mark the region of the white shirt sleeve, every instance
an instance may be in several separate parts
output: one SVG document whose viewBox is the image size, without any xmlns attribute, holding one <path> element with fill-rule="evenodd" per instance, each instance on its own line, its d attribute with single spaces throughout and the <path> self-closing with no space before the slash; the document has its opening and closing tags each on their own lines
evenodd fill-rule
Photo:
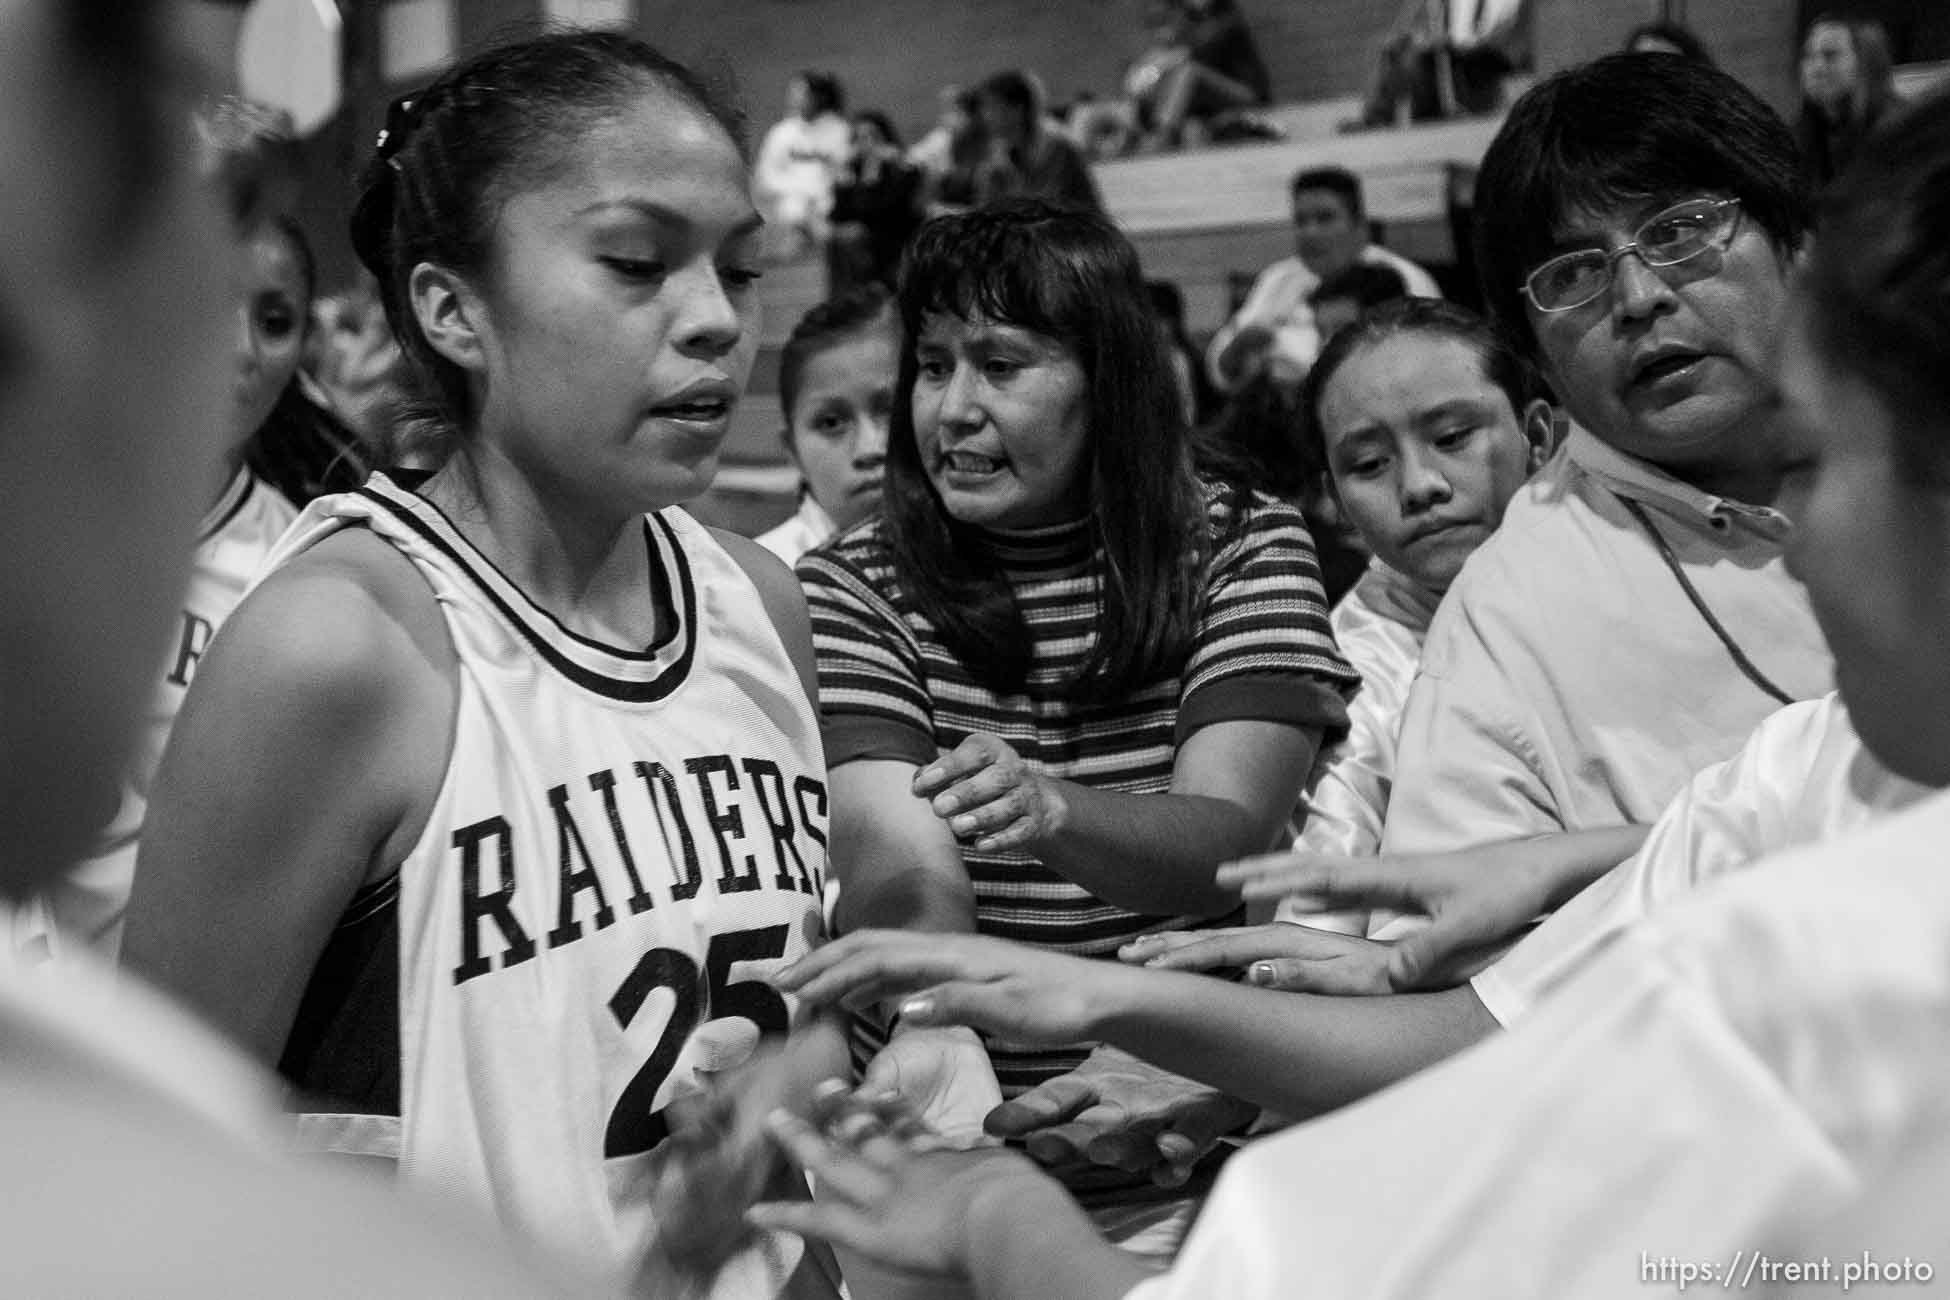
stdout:
<svg viewBox="0 0 1950 1300">
<path fill-rule="evenodd" d="M 1848 1186 L 1851 1172 L 1839 1152 L 1723 1018 L 1706 992 L 1675 976 L 1653 952 L 1618 951 L 1518 1028 L 1348 1110 L 1253 1144 L 1229 1163 L 1170 1273 L 1127 1292 L 1128 1300 L 1315 1296 L 1349 1300 L 1457 1300 L 1643 1296 L 1667 1256 L 1693 1261 L 1726 1244 L 1765 1240 L 1764 1228 L 1785 1205 L 1832 1200 Z"/>
<path fill-rule="evenodd" d="M 1302 327 L 1312 331 L 1312 312 L 1305 299 L 1318 280 L 1297 258 L 1288 258 L 1270 265 L 1259 275 L 1241 308 L 1216 333 L 1207 350 L 1207 370 L 1212 381 L 1223 390 L 1230 391 L 1238 386 L 1238 382 L 1221 372 L 1219 359 L 1240 329 L 1249 324 L 1262 326 L 1276 332 Z"/>
<path fill-rule="evenodd" d="M 1501 665 L 1467 610 L 1444 607 L 1410 692 L 1398 738 L 1396 778 L 1387 809 L 1383 853 L 1443 852 L 1565 829 L 1531 738 L 1538 733 L 1527 699 Z"/>
<path fill-rule="evenodd" d="M 1590 960 L 1593 953 L 1617 933 L 1707 880 L 1745 867 L 1764 855 L 1796 847 L 1792 833 L 1796 807 L 1827 798 L 1836 784 L 1821 761 L 1823 729 L 1838 704 L 1830 697 L 1790 705 L 1766 720 L 1737 755 L 1698 774 L 1664 812 L 1636 854 L 1577 895 L 1471 983 L 1488 1010 L 1506 1026 L 1526 1012 L 1544 990 Z"/>
</svg>

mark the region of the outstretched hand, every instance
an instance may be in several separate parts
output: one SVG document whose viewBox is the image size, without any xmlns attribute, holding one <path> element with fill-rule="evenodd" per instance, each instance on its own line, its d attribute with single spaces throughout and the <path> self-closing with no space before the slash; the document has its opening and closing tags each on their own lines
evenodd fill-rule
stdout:
<svg viewBox="0 0 1950 1300">
<path fill-rule="evenodd" d="M 1144 977 L 1115 963 L 1082 958 L 984 936 L 863 929 L 823 946 L 773 977 L 775 985 L 812 1003 L 836 1003 L 856 1010 L 881 1001 L 896 1000 L 904 1025 L 965 1025 L 1027 1043 L 1062 1044 L 1096 1037 L 1096 1027 L 1128 983 Z"/>
<path fill-rule="evenodd" d="M 1202 972 L 1241 967 L 1246 982 L 1265 988 L 1339 996 L 1384 994 L 1396 991 L 1389 974 L 1394 945 L 1290 923 L 1280 922 L 1259 926 L 1156 933 L 1139 937 L 1121 948 L 1118 955 L 1126 963 L 1150 968 Z"/>
<path fill-rule="evenodd" d="M 1237 888 L 1247 901 L 1293 899 L 1304 909 L 1384 908 L 1429 917 L 1429 925 L 1393 943 L 1385 974 L 1391 991 L 1413 991 L 1451 986 L 1471 976 L 1553 904 L 1560 882 L 1512 845 L 1490 845 L 1451 853 L 1355 857 L 1299 851 L 1248 858 L 1219 867 L 1219 885 Z"/>
<path fill-rule="evenodd" d="M 1060 1176 L 1095 1165 L 1147 1176 L 1160 1186 L 1175 1187 L 1187 1182 L 1197 1162 L 1227 1134 L 1252 1121 L 1260 1108 L 1152 1065 L 1115 1047 L 1100 1044 L 1079 1067 L 994 1108 L 984 1124 L 990 1135 L 1021 1140 L 1031 1157 Z"/>
<path fill-rule="evenodd" d="M 1023 760 L 1007 742 L 987 733 L 975 733 L 916 773 L 912 788 L 915 795 L 929 800 L 932 811 L 944 820 L 956 839 L 983 853 L 1030 848 L 1055 834 L 1067 823 L 1068 807 L 1058 783 Z"/>
<path fill-rule="evenodd" d="M 934 1277 L 965 1277 L 970 1259 L 969 1231 L 986 1203 L 1049 1193 L 1048 1177 L 1020 1154 L 997 1147 L 958 1151 L 944 1148 L 904 1107 L 869 1101 L 836 1084 L 825 1091 L 805 1119 L 781 1109 L 770 1118 L 774 1140 L 816 1183 L 819 1199 L 754 1205 L 747 1218 L 754 1226 L 800 1233 L 861 1254 L 891 1268 Z"/>
<path fill-rule="evenodd" d="M 813 1031 L 755 1047 L 726 1040 L 724 1054 L 739 1056 L 743 1062 L 705 1075 L 706 1088 L 673 1102 L 666 1110 L 672 1130 L 655 1155 L 649 1172 L 657 1238 L 640 1271 L 646 1293 L 661 1295 L 705 1294 L 719 1271 L 754 1240 L 744 1212 L 765 1195 L 774 1194 L 773 1182 L 782 1169 L 767 1128 L 769 1114 L 782 1107 L 803 1104 L 833 1066 L 832 1040 Z"/>
<path fill-rule="evenodd" d="M 922 1123 L 953 1145 L 964 1148 L 982 1139 L 985 1119 L 1001 1101 L 1001 1093 L 986 1047 L 975 1034 L 962 1027 L 944 1026 L 931 1028 L 906 1028 L 895 1034 L 868 1064 L 858 1090 L 861 1097 L 899 1101 L 909 1107 Z"/>
</svg>

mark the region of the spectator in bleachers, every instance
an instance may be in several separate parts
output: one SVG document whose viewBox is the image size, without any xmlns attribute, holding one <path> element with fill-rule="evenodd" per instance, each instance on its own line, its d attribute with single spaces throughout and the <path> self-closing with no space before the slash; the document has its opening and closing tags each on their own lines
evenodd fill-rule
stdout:
<svg viewBox="0 0 1950 1300">
<path fill-rule="evenodd" d="M 1407 0 L 1383 39 L 1360 118 L 1343 124 L 1343 131 L 1393 126 L 1403 117 L 1417 122 L 1495 110 L 1501 100 L 1504 79 L 1514 70 L 1528 65 L 1530 57 L 1529 7 L 1525 0 Z"/>
<path fill-rule="evenodd" d="M 989 136 L 980 111 L 980 94 L 974 89 L 951 87 L 944 89 L 942 114 L 935 127 L 909 154 L 909 160 L 922 169 L 921 194 L 923 216 L 932 216 L 964 209 L 976 203 L 983 173 L 989 158 Z"/>
<path fill-rule="evenodd" d="M 1876 20 L 1821 15 L 1808 26 L 1801 51 L 1800 80 L 1803 100 L 1796 126 L 1805 173 L 1815 188 L 1825 186 L 1848 162 L 1862 140 L 1901 104 L 1893 83 L 1891 54 L 1885 29 Z"/>
<path fill-rule="evenodd" d="M 1297 172 L 1290 185 L 1291 209 L 1296 231 L 1296 254 L 1267 267 L 1256 280 L 1242 308 L 1216 333 L 1208 351 L 1209 375 L 1222 391 L 1232 392 L 1256 374 L 1269 373 L 1278 381 L 1298 385 L 1320 349 L 1320 336 L 1308 298 L 1323 281 L 1358 263 L 1388 266 L 1398 272 L 1412 297 L 1441 297 L 1440 289 L 1425 269 L 1372 242 L 1360 179 L 1342 167 L 1325 167 Z"/>
<path fill-rule="evenodd" d="M 788 84 L 786 116 L 767 131 L 754 163 L 753 190 L 768 216 L 787 233 L 789 243 L 782 251 L 789 256 L 803 255 L 825 242 L 836 181 L 851 148 L 851 128 L 845 116 L 844 90 L 832 74 L 808 70 L 795 75 Z"/>
<path fill-rule="evenodd" d="M 1079 148 L 1045 121 L 1043 89 L 1030 74 L 1015 69 L 991 75 L 980 87 L 980 115 L 990 138 L 990 154 L 977 189 L 978 202 L 1005 196 L 1041 198 L 1101 211 L 1103 204 L 1087 161 Z"/>
<path fill-rule="evenodd" d="M 1271 82 L 1238 0 L 1175 0 L 1177 39 L 1182 55 L 1159 70 L 1154 90 L 1142 99 L 1150 107 L 1152 136 L 1165 147 L 1176 147 L 1194 128 L 1209 139 L 1227 116 L 1271 102 Z"/>
<path fill-rule="evenodd" d="M 1366 312 L 1376 307 L 1411 296 L 1402 275 L 1391 266 L 1358 262 L 1325 281 L 1308 297 L 1323 347 L 1344 329 L 1358 322 Z"/>
<path fill-rule="evenodd" d="M 874 282 L 891 287 L 902 250 L 921 220 L 921 172 L 904 158 L 898 135 L 886 114 L 875 109 L 854 114 L 851 155 L 835 186 L 829 247 L 829 292 L 836 295 L 856 286 Z"/>
<path fill-rule="evenodd" d="M 1714 61 L 1702 41 L 1690 28 L 1675 22 L 1649 22 L 1634 28 L 1628 35 L 1622 47 L 1626 53 L 1670 53 L 1711 65 Z"/>
</svg>

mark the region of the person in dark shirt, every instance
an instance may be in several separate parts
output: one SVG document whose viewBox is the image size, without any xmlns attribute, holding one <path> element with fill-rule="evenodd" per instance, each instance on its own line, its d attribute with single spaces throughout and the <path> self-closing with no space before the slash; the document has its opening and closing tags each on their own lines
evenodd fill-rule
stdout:
<svg viewBox="0 0 1950 1300">
<path fill-rule="evenodd" d="M 1266 105 L 1271 99 L 1271 83 L 1246 19 L 1236 0 L 1183 0 L 1181 37 L 1187 57 L 1163 75 L 1157 102 L 1157 133 L 1168 146 L 1183 143 L 1186 125 L 1197 122 L 1209 134 L 1220 119 L 1246 108 Z"/>
<path fill-rule="evenodd" d="M 868 110 L 855 114 L 852 125 L 852 153 L 835 186 L 831 239 L 828 246 L 829 289 L 834 295 L 872 282 L 891 287 L 902 251 L 921 220 L 922 172 L 905 159 L 898 134 L 884 112 Z"/>
<path fill-rule="evenodd" d="M 1102 200 L 1083 154 L 1073 143 L 1050 129 L 1044 120 L 1042 89 L 1030 75 L 1017 69 L 991 75 L 980 87 L 980 115 L 991 138 L 991 155 L 977 188 L 978 202 L 1005 196 L 1042 198 L 1102 212 Z"/>
</svg>

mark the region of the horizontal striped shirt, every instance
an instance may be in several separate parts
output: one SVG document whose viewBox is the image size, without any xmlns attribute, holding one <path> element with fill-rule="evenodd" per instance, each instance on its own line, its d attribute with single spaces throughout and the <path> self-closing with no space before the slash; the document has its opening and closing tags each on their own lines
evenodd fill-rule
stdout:
<svg viewBox="0 0 1950 1300">
<path fill-rule="evenodd" d="M 1031 532 L 986 535 L 1009 577 L 1034 648 L 1023 690 L 997 695 L 951 653 L 908 595 L 879 521 L 868 522 L 801 560 L 798 570 L 812 610 L 824 732 L 829 767 L 871 758 L 926 764 L 978 731 L 1000 737 L 1030 766 L 1062 780 L 1128 794 L 1162 794 L 1169 789 L 1177 746 L 1200 727 L 1231 720 L 1266 720 L 1338 734 L 1346 728 L 1345 699 L 1359 681 L 1335 647 L 1310 537 L 1299 512 L 1268 497 L 1256 496 L 1244 516 L 1228 491 L 1209 489 L 1208 521 L 1214 537 L 1228 539 L 1207 567 L 1203 600 L 1184 663 L 1139 689 L 1109 702 L 1079 703 L 1071 687 L 1100 622 L 1098 586 L 1087 521 Z M 1112 905 L 1059 876 L 1026 851 L 984 853 L 963 847 L 982 933 L 1112 960 L 1118 947 L 1141 933 L 1213 923 L 1185 917 L 1143 915 Z M 1034 1052 L 992 1040 L 991 1053 L 1006 1094 L 1013 1095 L 1075 1066 L 1089 1047 Z"/>
</svg>

